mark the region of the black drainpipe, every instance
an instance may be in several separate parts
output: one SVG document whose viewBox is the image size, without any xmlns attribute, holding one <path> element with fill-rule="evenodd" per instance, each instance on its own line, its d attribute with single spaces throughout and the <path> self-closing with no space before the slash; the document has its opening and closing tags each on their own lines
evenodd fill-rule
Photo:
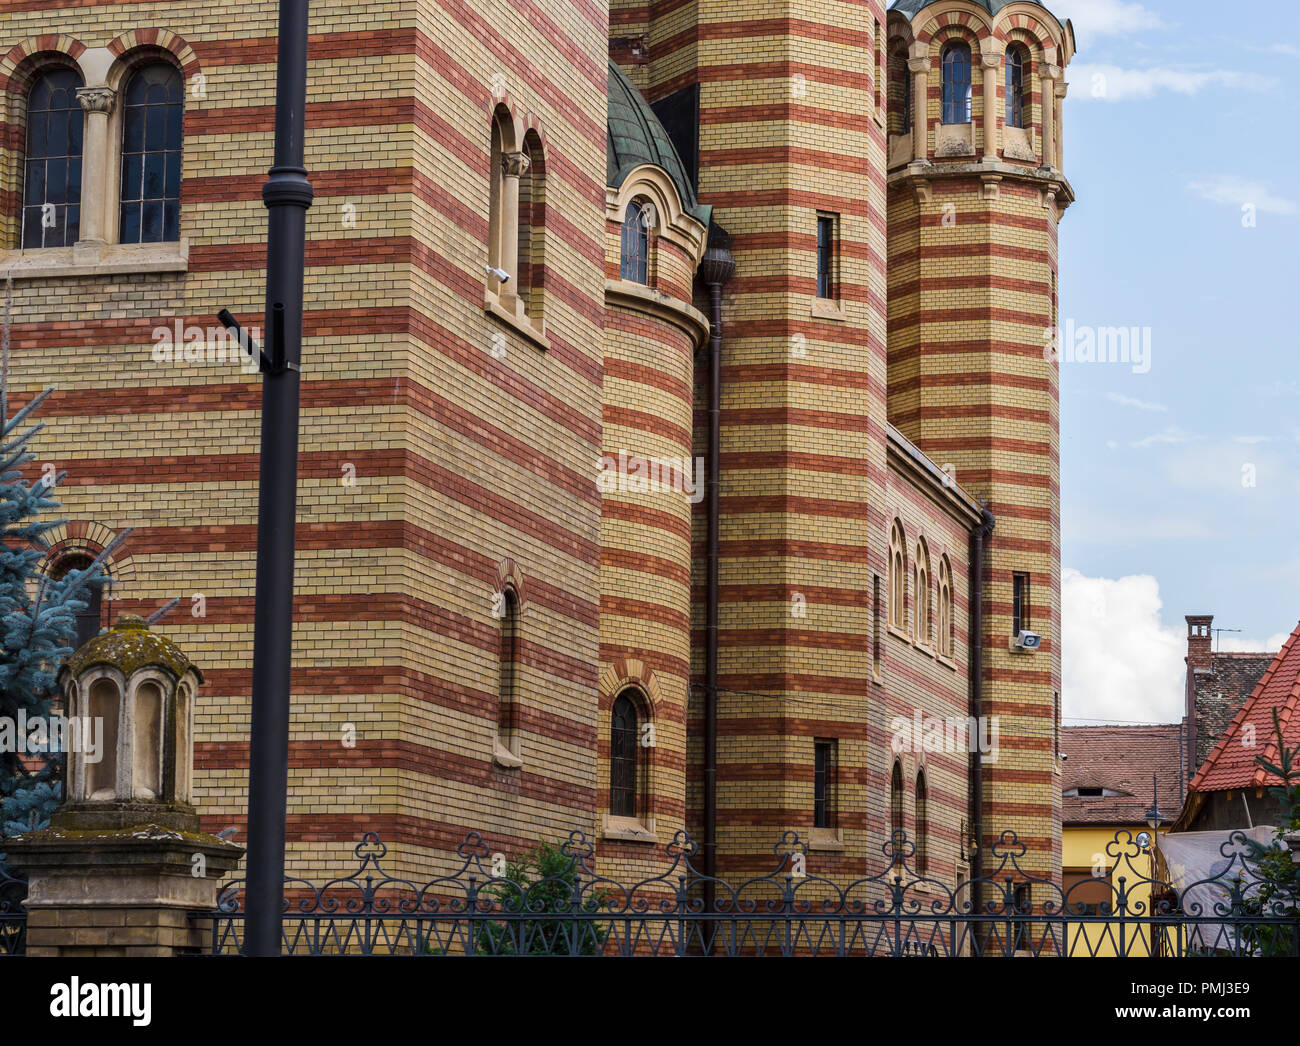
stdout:
<svg viewBox="0 0 1300 1046">
<path fill-rule="evenodd" d="M 982 624 L 983 576 L 985 542 L 995 527 L 995 517 L 985 504 L 982 508 L 982 520 L 972 533 L 969 591 L 971 631 L 969 677 L 971 702 L 976 723 L 977 736 L 983 737 L 983 699 L 982 688 L 983 646 Z M 982 878 L 983 862 L 983 799 L 982 756 L 977 742 L 976 749 L 971 755 L 971 834 L 975 847 L 971 868 L 971 881 L 978 882 Z M 980 902 L 978 897 L 971 897 L 972 902 L 978 906 Z"/>
<path fill-rule="evenodd" d="M 717 748 L 719 576 L 720 411 L 722 380 L 721 366 L 722 346 L 722 288 L 736 271 L 728 234 L 718 225 L 710 225 L 706 250 L 699 268 L 699 274 L 709 293 L 710 304 L 708 446 L 706 659 L 705 666 L 705 722 L 703 784 L 704 788 L 703 871 L 708 877 L 716 874 L 717 797 L 716 792 Z M 706 908 L 712 908 L 713 891 L 711 882 L 705 884 Z"/>
</svg>

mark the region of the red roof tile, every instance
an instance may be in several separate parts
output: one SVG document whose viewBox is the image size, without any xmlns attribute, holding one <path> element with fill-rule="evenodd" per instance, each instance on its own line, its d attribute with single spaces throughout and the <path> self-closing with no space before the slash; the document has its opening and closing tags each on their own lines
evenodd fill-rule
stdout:
<svg viewBox="0 0 1300 1046">
<path fill-rule="evenodd" d="M 1191 782 L 1190 790 L 1200 792 L 1220 791 L 1281 784 L 1276 776 L 1266 773 L 1255 760 L 1259 756 L 1277 765 L 1279 752 L 1272 719 L 1273 709 L 1277 708 L 1282 727 L 1284 742 L 1288 748 L 1300 745 L 1300 624 L 1273 660 Z M 1253 732 L 1253 744 L 1246 743 Z"/>
<path fill-rule="evenodd" d="M 1182 805 L 1180 745 L 1181 724 L 1150 726 L 1105 726 L 1067 727 L 1062 731 L 1061 748 L 1067 758 L 1062 768 L 1061 785 L 1063 792 L 1082 787 L 1102 788 L 1123 794 L 1109 796 L 1062 796 L 1062 819 L 1065 824 L 1133 825 L 1143 821 L 1152 801 L 1152 772 L 1157 775 L 1160 808 L 1166 820 L 1173 820 Z"/>
</svg>

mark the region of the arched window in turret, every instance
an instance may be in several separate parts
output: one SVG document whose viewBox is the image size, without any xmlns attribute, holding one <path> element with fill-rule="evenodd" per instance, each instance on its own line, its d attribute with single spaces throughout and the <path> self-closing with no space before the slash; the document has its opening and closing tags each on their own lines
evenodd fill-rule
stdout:
<svg viewBox="0 0 1300 1046">
<path fill-rule="evenodd" d="M 1005 65 L 1005 77 L 1006 127 L 1024 128 L 1031 112 L 1031 105 L 1029 93 L 1029 68 L 1030 62 L 1026 48 L 1021 44 L 1013 43 L 1007 47 Z"/>
<path fill-rule="evenodd" d="M 964 42 L 954 41 L 945 47 L 942 54 L 942 123 L 955 124 L 971 122 L 972 79 L 971 74 L 971 47 Z"/>
<path fill-rule="evenodd" d="M 622 228 L 621 245 L 620 275 L 622 279 L 645 285 L 649 283 L 649 228 L 652 211 L 643 200 L 634 200 L 628 205 Z"/>
</svg>

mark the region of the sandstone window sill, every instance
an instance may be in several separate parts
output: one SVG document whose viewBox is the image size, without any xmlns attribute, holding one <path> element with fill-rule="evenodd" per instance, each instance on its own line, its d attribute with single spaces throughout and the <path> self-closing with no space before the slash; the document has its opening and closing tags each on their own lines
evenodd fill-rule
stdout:
<svg viewBox="0 0 1300 1046">
<path fill-rule="evenodd" d="M 887 630 L 890 635 L 899 640 L 910 645 L 912 642 L 912 637 L 906 632 L 892 624 L 888 624 Z"/>
<path fill-rule="evenodd" d="M 521 756 L 503 744 L 499 738 L 494 738 L 493 751 L 493 763 L 500 768 L 509 769 L 518 769 L 522 767 L 523 763 Z"/>
<path fill-rule="evenodd" d="M 647 844 L 654 844 L 657 840 L 654 818 L 648 818 L 644 823 L 641 819 L 604 814 L 602 818 L 601 835 L 606 839 Z"/>
<path fill-rule="evenodd" d="M 819 828 L 811 828 L 807 847 L 809 851 L 824 852 L 844 852 L 846 848 L 844 842 L 842 829 Z"/>
<path fill-rule="evenodd" d="M 842 301 L 820 298 L 813 298 L 811 308 L 811 315 L 815 318 L 837 321 L 844 321 L 846 317 L 845 305 Z"/>
<path fill-rule="evenodd" d="M 491 316 L 542 350 L 550 350 L 551 344 L 545 333 L 545 326 L 543 322 L 532 320 L 523 309 L 522 302 L 515 296 L 498 295 L 489 290 L 485 296 L 484 309 Z"/>
<path fill-rule="evenodd" d="M 12 276 L 15 280 L 70 277 L 90 277 L 125 274 L 166 273 L 184 273 L 188 271 L 189 240 L 183 239 L 174 242 L 138 244 L 111 244 L 79 243 L 73 246 L 0 251 L 0 277 Z"/>
<path fill-rule="evenodd" d="M 936 654 L 936 660 L 945 667 L 953 671 L 958 671 L 959 667 L 955 661 L 949 656 L 941 654 Z"/>
</svg>

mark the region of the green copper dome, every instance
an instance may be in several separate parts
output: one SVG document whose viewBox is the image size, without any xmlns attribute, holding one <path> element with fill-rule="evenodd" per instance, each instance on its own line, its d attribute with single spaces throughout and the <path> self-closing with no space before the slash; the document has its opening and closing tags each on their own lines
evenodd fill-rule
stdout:
<svg viewBox="0 0 1300 1046">
<path fill-rule="evenodd" d="M 608 70 L 607 159 L 607 186 L 618 188 L 632 169 L 646 163 L 657 165 L 668 174 L 677 188 L 685 211 L 707 226 L 712 206 L 700 204 L 684 165 L 664 128 L 643 96 L 614 62 L 610 62 Z"/>
</svg>

